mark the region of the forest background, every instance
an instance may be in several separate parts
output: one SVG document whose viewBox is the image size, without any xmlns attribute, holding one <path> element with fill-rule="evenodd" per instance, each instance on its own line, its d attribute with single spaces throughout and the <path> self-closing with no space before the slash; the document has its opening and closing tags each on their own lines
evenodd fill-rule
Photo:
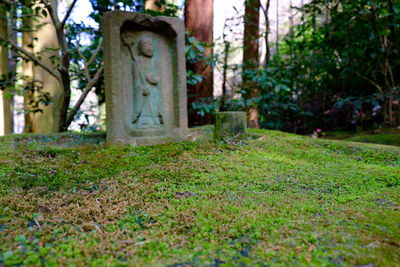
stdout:
<svg viewBox="0 0 400 267">
<path fill-rule="evenodd" d="M 244 110 L 248 112 L 249 126 L 281 130 L 298 133 L 309 133 L 315 131 L 377 131 L 386 127 L 398 127 L 400 123 L 399 49 L 400 27 L 400 0 L 321 1 L 286 1 L 264 0 L 229 1 L 229 5 L 224 1 L 216 0 L 175 2 L 171 1 L 136 1 L 130 0 L 114 1 L 90 0 L 93 9 L 89 16 L 94 23 L 76 20 L 81 11 L 81 1 L 24 1 L 2 0 L 1 5 L 1 83 L 1 115 L 2 133 L 19 132 L 54 132 L 70 130 L 93 131 L 104 130 L 104 90 L 102 72 L 102 57 L 101 34 L 98 26 L 105 11 L 116 9 L 121 9 L 157 15 L 180 16 L 184 18 L 187 30 L 188 107 L 190 126 L 212 123 L 212 114 L 219 110 Z M 225 12 L 223 20 L 216 14 Z M 221 10 L 221 2 L 225 2 L 225 9 Z"/>
</svg>

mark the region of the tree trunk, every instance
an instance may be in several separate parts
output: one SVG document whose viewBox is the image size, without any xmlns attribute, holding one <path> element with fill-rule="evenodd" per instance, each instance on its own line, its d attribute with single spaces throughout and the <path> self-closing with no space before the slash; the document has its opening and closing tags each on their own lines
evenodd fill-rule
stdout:
<svg viewBox="0 0 400 267">
<path fill-rule="evenodd" d="M 33 132 L 33 126 L 34 114 L 31 112 L 29 112 L 31 106 L 30 101 L 34 99 L 34 95 L 32 91 L 27 91 L 24 95 L 25 124 L 24 131 L 25 133 Z M 33 40 L 32 35 L 32 31 L 29 29 L 32 29 L 32 18 L 25 14 L 26 16 L 23 17 L 23 24 L 22 26 L 25 30 L 22 35 L 22 47 L 28 51 L 32 53 L 32 44 Z M 33 61 L 28 61 L 22 60 L 22 74 L 24 78 L 24 86 L 25 88 L 32 85 L 33 77 Z"/>
<path fill-rule="evenodd" d="M 265 31 L 264 38 L 266 50 L 266 52 L 264 60 L 264 67 L 267 68 L 269 67 L 270 60 L 270 56 L 271 52 L 270 51 L 269 39 L 270 27 L 269 14 L 270 2 L 272 1 L 268 0 L 266 2 L 266 6 L 264 9 L 261 2 L 261 0 L 259 0 L 260 2 L 260 6 L 262 9 L 264 15 L 265 21 Z"/>
<path fill-rule="evenodd" d="M 0 90 L 0 136 L 12 133 L 12 124 L 11 99 L 7 95 L 7 90 Z M 8 75 L 9 72 L 8 67 L 9 62 L 8 59 L 8 49 L 4 46 L 0 46 L 0 77 L 4 75 Z M 3 39 L 7 39 L 8 37 L 7 14 L 0 5 L 0 37 Z"/>
<path fill-rule="evenodd" d="M 276 0 L 276 52 L 275 52 L 277 60 L 279 57 L 279 0 Z"/>
<path fill-rule="evenodd" d="M 229 65 L 228 64 L 229 54 L 230 48 L 230 44 L 232 44 L 228 41 L 224 40 L 224 59 L 223 72 L 222 91 L 222 97 L 220 109 L 219 111 L 227 111 L 226 101 L 228 100 L 227 89 L 226 85 L 227 81 L 227 73 Z"/>
<path fill-rule="evenodd" d="M 186 0 L 185 5 L 185 24 L 187 31 L 193 34 L 197 41 L 203 42 L 210 46 L 205 48 L 204 56 L 208 57 L 212 57 L 213 53 L 212 45 L 213 41 L 213 0 Z M 213 68 L 205 62 L 199 62 L 191 66 L 187 66 L 189 70 L 190 68 L 194 73 L 202 75 L 203 79 L 201 82 L 193 86 L 188 85 L 188 102 L 189 126 L 195 126 L 208 124 L 212 123 L 212 116 L 210 115 L 200 116 L 192 107 L 192 103 L 206 99 L 213 99 Z"/>
<path fill-rule="evenodd" d="M 250 70 L 257 70 L 259 63 L 259 22 L 260 0 L 246 0 L 245 3 L 244 29 L 243 46 L 243 72 Z M 255 128 L 259 128 L 259 122 L 257 104 L 253 103 L 248 110 L 248 127 Z M 251 81 L 246 79 L 246 75 L 243 75 L 243 87 L 249 94 L 254 99 L 258 98 L 258 89 L 255 84 Z"/>
<path fill-rule="evenodd" d="M 9 68 L 8 70 L 10 74 L 10 80 L 11 88 L 10 92 L 13 96 L 10 100 L 11 110 L 12 130 L 14 127 L 14 102 L 15 88 L 17 69 L 17 59 L 18 55 L 17 52 L 12 49 L 9 49 L 9 65 L 8 63 Z M 9 15 L 9 37 L 13 42 L 17 43 L 18 38 L 17 37 L 17 30 L 16 30 L 18 23 L 16 18 L 17 16 L 17 10 L 14 6 L 14 8 L 11 8 Z M 12 0 L 11 3 L 15 6 L 16 4 L 16 0 Z"/>
<path fill-rule="evenodd" d="M 389 0 L 388 3 L 388 13 L 390 14 L 388 18 L 388 25 L 390 30 L 389 33 L 387 45 L 388 46 L 388 50 L 393 50 L 392 46 L 395 44 L 395 33 L 396 29 L 394 21 L 394 16 L 395 12 L 394 7 L 394 2 L 393 0 Z M 389 101 L 389 123 L 390 127 L 394 127 L 396 126 L 394 121 L 393 114 L 394 114 L 393 109 L 393 99 L 392 95 L 394 92 L 395 83 L 394 78 L 392 71 L 391 63 L 389 58 L 387 58 L 387 65 L 389 76 L 390 85 L 389 96 L 390 94 Z"/>
<path fill-rule="evenodd" d="M 32 123 L 32 131 L 36 133 L 40 133 L 59 132 L 66 131 L 69 125 L 91 87 L 97 82 L 103 70 L 103 66 L 97 70 L 95 76 L 91 78 L 88 71 L 89 66 L 93 61 L 97 53 L 100 51 L 101 43 L 93 54 L 89 62 L 85 61 L 85 72 L 88 83 L 87 87 L 70 114 L 68 114 L 71 94 L 71 84 L 69 72 L 70 61 L 71 55 L 65 34 L 65 24 L 75 5 L 78 0 L 73 0 L 66 13 L 66 14 L 61 22 L 57 13 L 57 0 L 43 1 L 34 7 L 43 17 L 35 18 L 32 28 L 36 30 L 33 36 L 33 40 L 37 40 L 33 46 L 33 54 L 22 47 L 18 46 L 15 42 L 9 41 L 10 45 L 22 56 L 26 59 L 32 60 L 35 64 L 33 75 L 35 79 L 41 81 L 41 92 L 34 95 L 35 102 L 39 102 L 38 97 L 44 93 L 50 97 L 52 102 L 47 106 L 39 105 L 40 112 L 35 113 Z"/>
<path fill-rule="evenodd" d="M 294 66 L 293 65 L 293 61 L 295 57 L 295 50 L 293 45 L 294 37 L 294 28 L 293 30 L 294 24 L 293 17 L 293 13 L 292 4 L 293 6 L 292 0 L 290 0 L 289 3 L 289 31 L 290 49 L 290 65 Z M 293 82 L 293 79 L 292 80 Z"/>
<path fill-rule="evenodd" d="M 145 10 L 149 9 L 151 10 L 162 11 L 164 4 L 159 0 L 145 0 L 144 3 L 144 8 Z"/>
<path fill-rule="evenodd" d="M 42 105 L 40 107 L 43 112 L 38 112 L 34 114 L 33 127 L 33 132 L 38 133 L 45 133 L 58 132 L 63 111 L 63 106 L 65 106 L 65 100 L 66 94 L 57 79 L 51 75 L 44 69 L 38 65 L 34 67 L 34 78 L 42 82 L 43 91 L 50 94 L 52 103 L 46 106 Z M 45 25 L 41 27 L 38 31 L 34 32 L 34 37 L 38 38 L 34 45 L 34 53 L 42 52 L 42 62 L 55 66 L 59 62 L 52 62 L 50 57 L 54 57 L 56 61 L 59 57 L 59 52 L 46 50 L 46 48 L 57 49 L 59 45 L 54 25 L 49 15 L 40 17 L 34 22 L 36 25 L 46 23 Z M 57 2 L 53 0 L 52 5 L 55 10 L 57 6 Z"/>
</svg>

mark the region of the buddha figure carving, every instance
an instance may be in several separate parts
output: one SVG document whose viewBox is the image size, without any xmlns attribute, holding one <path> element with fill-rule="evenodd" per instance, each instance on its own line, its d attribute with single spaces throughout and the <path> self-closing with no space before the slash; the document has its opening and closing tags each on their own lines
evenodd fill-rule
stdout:
<svg viewBox="0 0 400 267">
<path fill-rule="evenodd" d="M 188 136 L 186 64 L 185 59 L 185 29 L 184 22 L 178 18 L 159 16 L 154 17 L 146 14 L 117 10 L 105 12 L 101 26 L 104 39 L 104 74 L 107 116 L 106 120 L 107 132 L 107 141 L 114 144 L 152 145 L 186 140 Z"/>
<path fill-rule="evenodd" d="M 144 130 L 145 129 L 161 129 L 163 124 L 163 105 L 160 91 L 161 87 L 161 81 L 159 75 L 159 65 L 157 53 L 154 48 L 154 42 L 158 42 L 147 37 L 140 38 L 135 46 L 132 36 L 127 33 L 121 37 L 129 49 L 132 59 L 132 71 L 133 93 L 133 102 L 132 123 L 136 129 Z"/>
</svg>

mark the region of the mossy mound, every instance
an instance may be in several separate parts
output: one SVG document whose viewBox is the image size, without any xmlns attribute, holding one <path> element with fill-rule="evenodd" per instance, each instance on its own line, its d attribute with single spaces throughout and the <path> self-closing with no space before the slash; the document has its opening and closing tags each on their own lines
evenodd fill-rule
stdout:
<svg viewBox="0 0 400 267">
<path fill-rule="evenodd" d="M 14 134 L 5 136 L 0 138 L 0 149 L 10 149 L 28 147 L 34 149 L 34 148 L 57 147 L 74 147 L 88 145 L 96 145 L 105 143 L 106 136 L 106 132 L 95 132 L 91 133 L 64 133 L 42 134 Z"/>
<path fill-rule="evenodd" d="M 210 131 L 202 127 L 194 131 L 209 133 L 205 136 L 193 135 L 196 141 L 145 147 L 100 145 L 67 147 L 21 147 L 0 150 L 0 265 L 10 266 L 15 265 L 178 266 L 217 266 L 224 264 L 231 266 L 268 264 L 273 266 L 298 265 L 330 266 L 337 265 L 352 266 L 356 265 L 393 266 L 400 262 L 400 148 L 388 146 L 316 139 L 273 131 L 249 131 L 255 138 L 239 144 L 213 144 Z"/>
</svg>

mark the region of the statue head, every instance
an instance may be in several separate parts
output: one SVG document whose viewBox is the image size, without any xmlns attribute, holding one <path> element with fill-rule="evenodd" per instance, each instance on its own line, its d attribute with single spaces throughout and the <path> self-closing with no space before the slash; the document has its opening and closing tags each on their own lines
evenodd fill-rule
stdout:
<svg viewBox="0 0 400 267">
<path fill-rule="evenodd" d="M 124 31 L 121 33 L 121 37 L 123 44 L 124 44 L 128 46 L 130 46 L 134 44 L 134 36 L 133 32 L 128 31 Z"/>
<path fill-rule="evenodd" d="M 153 55 L 153 43 L 151 39 L 149 38 L 145 38 L 141 40 L 140 41 L 138 45 L 140 54 L 141 54 L 147 57 L 152 57 Z"/>
</svg>

